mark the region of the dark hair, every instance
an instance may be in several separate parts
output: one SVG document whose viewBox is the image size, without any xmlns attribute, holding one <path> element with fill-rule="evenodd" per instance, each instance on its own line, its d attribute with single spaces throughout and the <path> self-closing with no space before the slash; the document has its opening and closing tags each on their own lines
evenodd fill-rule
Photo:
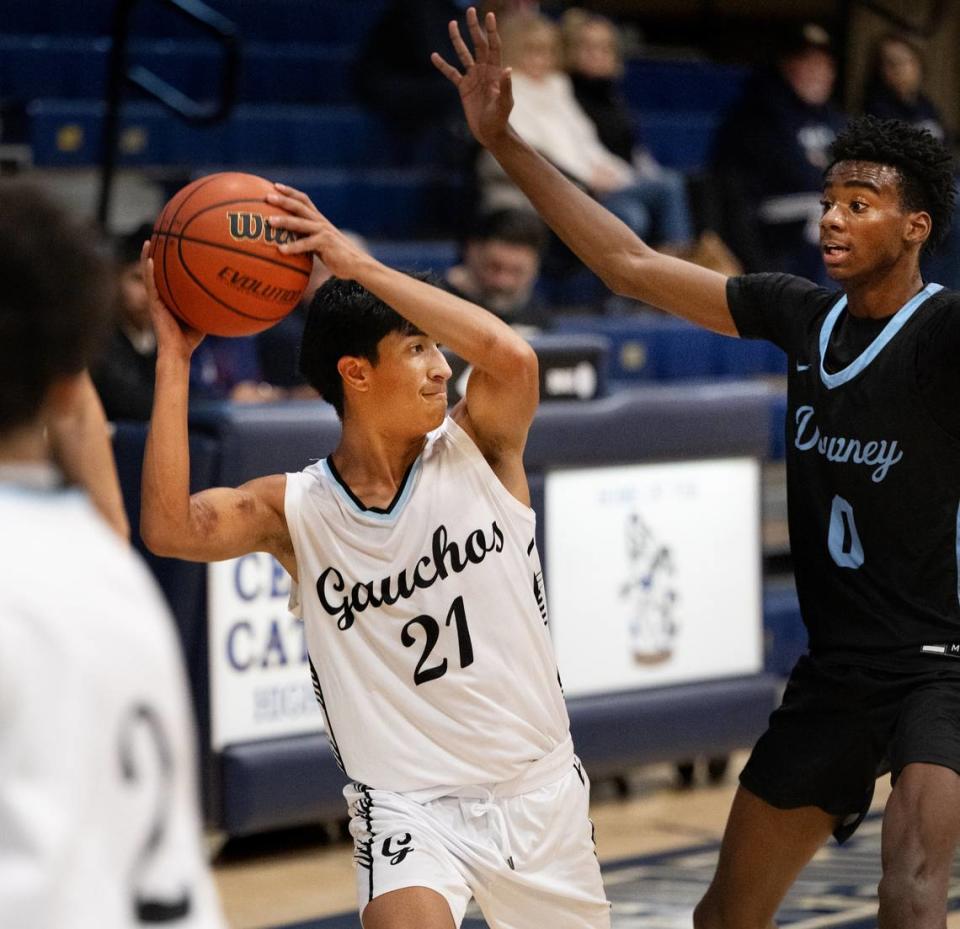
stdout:
<svg viewBox="0 0 960 929">
<path fill-rule="evenodd" d="M 337 367 L 340 357 L 349 356 L 366 358 L 375 365 L 379 362 L 378 343 L 387 335 L 395 331 L 405 335 L 418 333 L 417 328 L 356 281 L 331 277 L 318 288 L 309 306 L 300 348 L 299 371 L 307 382 L 332 404 L 342 419 L 344 411 L 344 393 L 342 379 Z M 433 281 L 431 274 L 411 274 L 419 280 Z"/>
<path fill-rule="evenodd" d="M 924 246 L 925 250 L 935 248 L 944 238 L 950 226 L 955 197 L 952 156 L 948 149 L 926 129 L 918 128 L 899 120 L 885 120 L 870 116 L 862 116 L 850 122 L 833 143 L 830 150 L 830 161 L 825 174 L 837 163 L 848 161 L 867 161 L 896 168 L 900 176 L 901 203 L 907 211 L 925 211 L 931 216 L 932 230 Z"/>
<path fill-rule="evenodd" d="M 74 221 L 39 189 L 21 181 L 0 181 L 0 280 L 4 281 L 0 301 L 0 435 L 35 421 L 50 386 L 60 378 L 77 374 L 91 363 L 106 336 L 113 306 L 109 269 L 99 238 Z"/>
<path fill-rule="evenodd" d="M 537 214 L 528 209 L 516 208 L 505 208 L 488 212 L 480 215 L 474 228 L 467 236 L 468 241 L 483 241 L 496 240 L 532 248 L 539 254 L 545 250 L 547 242 L 547 228 Z"/>
</svg>

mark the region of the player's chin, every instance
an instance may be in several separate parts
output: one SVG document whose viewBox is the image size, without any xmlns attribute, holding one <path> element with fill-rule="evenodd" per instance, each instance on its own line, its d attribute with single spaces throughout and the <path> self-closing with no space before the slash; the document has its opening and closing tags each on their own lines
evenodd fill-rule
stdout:
<svg viewBox="0 0 960 929">
<path fill-rule="evenodd" d="M 825 270 L 826 274 L 832 281 L 839 282 L 846 280 L 851 276 L 848 268 L 837 266 L 825 265 Z"/>
<path fill-rule="evenodd" d="M 423 398 L 426 418 L 433 424 L 430 428 L 434 428 L 443 422 L 447 412 L 448 400 L 446 392 L 439 393 L 434 393 L 423 395 Z"/>
</svg>

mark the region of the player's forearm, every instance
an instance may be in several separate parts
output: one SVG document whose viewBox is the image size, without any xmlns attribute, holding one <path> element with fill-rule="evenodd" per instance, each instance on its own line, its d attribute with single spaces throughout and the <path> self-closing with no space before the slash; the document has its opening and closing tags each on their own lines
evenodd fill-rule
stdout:
<svg viewBox="0 0 960 929">
<path fill-rule="evenodd" d="M 189 360 L 160 354 L 157 361 L 154 403 L 144 455 L 140 532 L 145 544 L 153 553 L 161 555 L 176 555 L 189 537 L 190 517 L 188 404 L 189 384 Z"/>
<path fill-rule="evenodd" d="M 531 377 L 536 381 L 536 356 L 526 341 L 502 321 L 487 311 L 448 292 L 391 269 L 371 260 L 362 273 L 361 283 L 419 328 L 478 369 L 484 370 L 501 383 Z"/>
<path fill-rule="evenodd" d="M 635 289 L 643 284 L 633 279 L 637 258 L 653 252 L 626 225 L 569 180 L 514 132 L 510 129 L 489 149 L 507 173 L 528 198 L 539 214 L 572 251 L 612 289 L 619 292 L 629 285 Z"/>
<path fill-rule="evenodd" d="M 59 416 L 48 423 L 48 435 L 53 456 L 66 478 L 72 483 L 84 488 L 96 508 L 112 528 L 125 540 L 129 539 L 130 528 L 123 502 L 105 414 L 97 392 L 88 374 L 83 374 L 75 406 L 68 414 Z"/>
<path fill-rule="evenodd" d="M 727 335 L 738 334 L 726 301 L 726 276 L 683 260 L 662 254 L 649 247 L 615 216 L 569 181 L 523 141 L 514 131 L 508 130 L 489 149 L 555 232 L 614 292 L 648 303 L 696 324 Z"/>
</svg>

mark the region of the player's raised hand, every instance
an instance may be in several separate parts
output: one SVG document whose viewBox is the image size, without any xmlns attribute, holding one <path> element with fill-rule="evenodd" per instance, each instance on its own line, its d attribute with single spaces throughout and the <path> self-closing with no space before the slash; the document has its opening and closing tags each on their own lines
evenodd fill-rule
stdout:
<svg viewBox="0 0 960 929">
<path fill-rule="evenodd" d="M 487 14 L 481 26 L 476 8 L 470 7 L 465 15 L 474 50 L 472 54 L 463 38 L 456 21 L 450 21 L 449 28 L 451 42 L 464 70 L 463 74 L 436 52 L 432 54 L 431 60 L 435 67 L 457 87 L 468 124 L 477 141 L 488 147 L 506 132 L 510 112 L 513 106 L 510 68 L 502 68 L 500 39 L 497 29 L 495 16 L 492 12 Z"/>
<path fill-rule="evenodd" d="M 155 281 L 153 260 L 150 256 L 150 241 L 145 241 L 141 249 L 140 268 L 144 284 L 147 290 L 151 320 L 157 341 L 158 354 L 171 351 L 188 360 L 204 337 L 204 333 L 180 322 L 165 305 L 158 293 Z"/>
<path fill-rule="evenodd" d="M 374 260 L 320 213 L 306 194 L 289 186 L 277 183 L 275 192 L 266 195 L 268 203 L 282 208 L 287 213 L 268 217 L 272 226 L 297 233 L 300 237 L 277 247 L 283 254 L 315 253 L 335 276 L 344 279 L 358 279 L 361 268 Z"/>
</svg>

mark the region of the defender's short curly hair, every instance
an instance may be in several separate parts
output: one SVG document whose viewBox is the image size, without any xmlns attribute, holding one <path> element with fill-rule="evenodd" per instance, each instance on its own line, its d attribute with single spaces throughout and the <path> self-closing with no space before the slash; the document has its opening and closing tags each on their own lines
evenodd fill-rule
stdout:
<svg viewBox="0 0 960 929">
<path fill-rule="evenodd" d="M 924 246 L 926 250 L 933 249 L 942 241 L 950 227 L 955 198 L 953 158 L 946 146 L 928 131 L 897 120 L 863 116 L 852 121 L 837 137 L 830 149 L 830 162 L 825 175 L 840 161 L 868 161 L 896 168 L 900 176 L 902 205 L 909 211 L 925 211 L 931 216 L 932 230 Z"/>
</svg>

